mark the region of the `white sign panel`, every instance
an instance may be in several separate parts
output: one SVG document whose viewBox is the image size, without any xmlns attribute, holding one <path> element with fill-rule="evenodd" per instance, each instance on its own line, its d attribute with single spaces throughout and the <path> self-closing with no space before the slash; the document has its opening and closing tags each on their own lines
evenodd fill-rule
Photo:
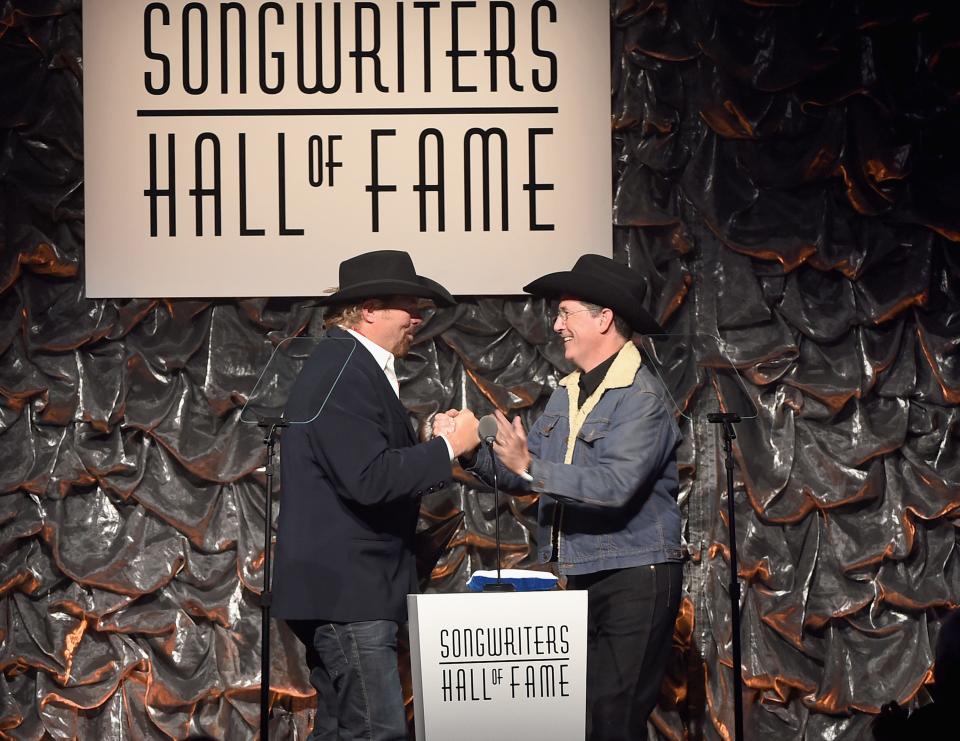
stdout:
<svg viewBox="0 0 960 741">
<path fill-rule="evenodd" d="M 585 591 L 422 595 L 409 595 L 411 659 L 418 741 L 489 741 L 493 739 L 528 739 L 532 741 L 583 741 L 585 730 L 585 699 L 587 596 Z"/>
<path fill-rule="evenodd" d="M 86 294 L 96 297 L 315 295 L 335 284 L 340 260 L 366 250 L 408 249 L 418 269 L 458 294 L 514 294 L 539 274 L 568 269 L 583 252 L 611 253 L 611 198 L 609 0 L 456 0 L 163 2 L 140 0 L 83 0 Z"/>
</svg>

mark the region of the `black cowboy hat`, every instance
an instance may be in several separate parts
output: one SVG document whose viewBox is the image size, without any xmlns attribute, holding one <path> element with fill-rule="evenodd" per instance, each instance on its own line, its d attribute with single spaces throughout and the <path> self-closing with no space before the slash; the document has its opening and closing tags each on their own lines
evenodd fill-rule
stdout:
<svg viewBox="0 0 960 741">
<path fill-rule="evenodd" d="M 642 304 L 646 291 L 645 278 L 638 272 L 609 258 L 595 254 L 585 254 L 578 259 L 572 270 L 547 274 L 524 286 L 523 290 L 536 296 L 557 299 L 569 296 L 610 309 L 629 324 L 634 331 L 643 334 L 663 334 L 664 330 Z"/>
<path fill-rule="evenodd" d="M 317 301 L 318 305 L 340 304 L 372 298 L 395 296 L 410 296 L 429 299 L 442 306 L 454 306 L 456 302 L 452 295 L 436 281 L 417 275 L 411 258 L 407 252 L 396 250 L 380 250 L 361 254 L 343 261 L 339 267 L 339 287 L 336 292 Z"/>
</svg>

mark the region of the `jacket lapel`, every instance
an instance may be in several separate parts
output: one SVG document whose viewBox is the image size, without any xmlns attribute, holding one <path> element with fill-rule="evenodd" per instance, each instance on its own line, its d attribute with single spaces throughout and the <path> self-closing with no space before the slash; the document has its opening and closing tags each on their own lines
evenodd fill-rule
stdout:
<svg viewBox="0 0 960 741">
<path fill-rule="evenodd" d="M 393 430 L 399 429 L 403 431 L 409 444 L 416 444 L 417 440 L 410 420 L 409 413 L 395 393 L 383 370 L 377 363 L 369 351 L 358 342 L 350 363 L 356 363 L 357 368 L 367 375 L 387 409 L 393 417 Z M 339 328 L 332 328 L 326 331 L 330 337 L 354 339 L 350 334 Z"/>
</svg>

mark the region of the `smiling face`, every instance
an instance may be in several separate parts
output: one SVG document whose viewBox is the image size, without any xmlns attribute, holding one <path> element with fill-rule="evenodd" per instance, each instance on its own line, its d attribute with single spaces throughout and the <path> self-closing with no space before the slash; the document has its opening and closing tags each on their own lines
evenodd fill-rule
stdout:
<svg viewBox="0 0 960 741">
<path fill-rule="evenodd" d="M 610 309 L 586 303 L 571 297 L 565 297 L 560 301 L 553 328 L 563 339 L 565 357 L 582 371 L 588 372 L 619 350 L 627 340 L 618 333 L 614 325 L 614 314 Z"/>
<path fill-rule="evenodd" d="M 594 349 L 601 334 L 597 315 L 594 309 L 588 308 L 581 302 L 575 299 L 564 299 L 560 302 L 553 328 L 563 339 L 565 357 L 579 368 L 586 370 L 584 363 L 594 354 Z"/>
</svg>

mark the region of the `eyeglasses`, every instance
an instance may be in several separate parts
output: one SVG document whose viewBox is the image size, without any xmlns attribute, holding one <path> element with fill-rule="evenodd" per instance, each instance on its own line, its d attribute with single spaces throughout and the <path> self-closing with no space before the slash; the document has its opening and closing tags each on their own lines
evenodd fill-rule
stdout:
<svg viewBox="0 0 960 741">
<path fill-rule="evenodd" d="M 569 311 L 562 308 L 557 311 L 556 315 L 556 319 L 559 319 L 562 323 L 566 324 L 568 320 L 569 316 L 580 313 L 588 311 L 594 311 L 590 308 L 579 309 L 581 310 Z"/>
</svg>

